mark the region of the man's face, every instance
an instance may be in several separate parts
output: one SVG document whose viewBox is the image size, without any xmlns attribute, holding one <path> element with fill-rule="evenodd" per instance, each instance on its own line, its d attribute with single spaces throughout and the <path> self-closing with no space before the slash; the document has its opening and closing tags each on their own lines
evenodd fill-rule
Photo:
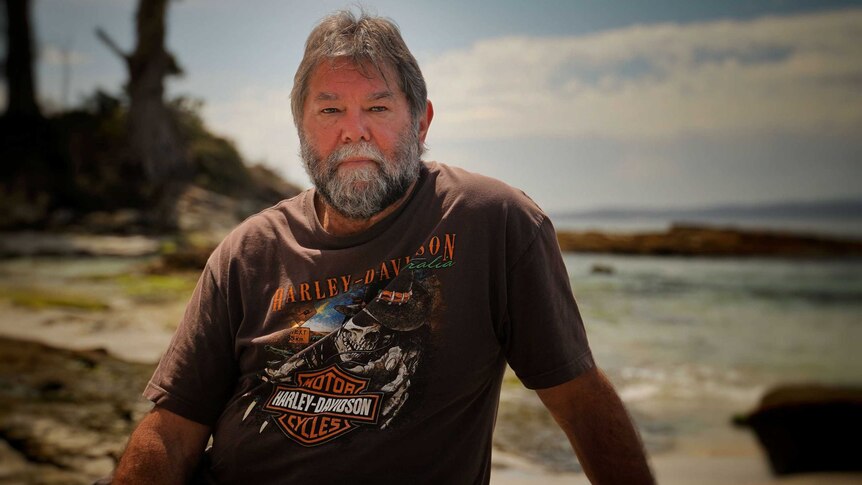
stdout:
<svg viewBox="0 0 862 485">
<path fill-rule="evenodd" d="M 394 71 L 386 69 L 386 81 L 372 65 L 359 67 L 347 61 L 322 62 L 314 71 L 309 81 L 308 97 L 305 102 L 300 136 L 301 152 L 307 170 L 319 193 L 327 203 L 344 216 L 354 219 L 367 219 L 383 210 L 401 197 L 417 177 L 420 164 L 419 158 L 428 123 L 413 126 L 408 101 L 399 86 Z"/>
</svg>

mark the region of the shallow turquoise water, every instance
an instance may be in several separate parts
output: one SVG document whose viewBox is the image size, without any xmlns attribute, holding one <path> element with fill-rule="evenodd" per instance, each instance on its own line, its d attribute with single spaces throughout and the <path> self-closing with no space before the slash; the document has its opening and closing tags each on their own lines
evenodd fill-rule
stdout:
<svg viewBox="0 0 862 485">
<path fill-rule="evenodd" d="M 610 374 L 624 399 L 635 408 L 696 417 L 702 411 L 742 411 L 753 407 L 768 387 L 783 383 L 809 382 L 862 385 L 862 260 L 798 261 L 770 259 L 734 259 L 618 256 L 568 254 L 564 256 L 597 362 Z M 591 271 L 596 264 L 612 268 L 611 274 L 595 274 Z"/>
</svg>

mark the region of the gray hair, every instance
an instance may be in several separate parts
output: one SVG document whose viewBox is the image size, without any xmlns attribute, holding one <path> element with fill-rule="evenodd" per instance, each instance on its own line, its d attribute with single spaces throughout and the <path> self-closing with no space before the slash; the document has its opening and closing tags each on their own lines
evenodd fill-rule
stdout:
<svg viewBox="0 0 862 485">
<path fill-rule="evenodd" d="M 362 10 L 358 19 L 351 11 L 342 10 L 323 18 L 311 32 L 306 42 L 304 55 L 295 75 L 291 96 L 291 109 L 296 126 L 301 130 L 303 110 L 308 94 L 308 84 L 312 73 L 320 62 L 345 56 L 358 66 L 370 62 L 385 79 L 385 66 L 392 67 L 397 74 L 399 86 L 407 98 L 410 108 L 414 126 L 418 126 L 419 119 L 426 113 L 427 93 L 426 84 L 416 60 L 407 47 L 396 24 L 389 19 L 369 16 Z"/>
</svg>

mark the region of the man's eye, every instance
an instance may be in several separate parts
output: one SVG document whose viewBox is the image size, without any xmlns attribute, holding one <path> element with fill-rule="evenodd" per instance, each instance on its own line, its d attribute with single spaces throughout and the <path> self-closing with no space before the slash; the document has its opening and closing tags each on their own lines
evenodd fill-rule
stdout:
<svg viewBox="0 0 862 485">
<path fill-rule="evenodd" d="M 321 109 L 321 113 L 328 114 L 337 113 L 339 109 L 330 107 L 329 108 L 325 108 Z"/>
<path fill-rule="evenodd" d="M 369 109 L 369 110 L 373 112 L 381 112 L 386 111 L 389 109 L 387 107 L 383 106 L 374 106 Z"/>
</svg>

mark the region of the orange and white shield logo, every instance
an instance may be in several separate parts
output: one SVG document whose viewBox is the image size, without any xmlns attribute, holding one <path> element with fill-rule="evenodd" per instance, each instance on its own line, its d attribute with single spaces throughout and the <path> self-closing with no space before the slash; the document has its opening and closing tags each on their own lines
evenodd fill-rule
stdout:
<svg viewBox="0 0 862 485">
<path fill-rule="evenodd" d="M 267 400 L 263 409 L 277 415 L 275 421 L 286 435 L 303 446 L 316 446 L 332 440 L 354 429 L 361 424 L 373 425 L 377 423 L 381 398 L 383 394 L 378 392 L 365 392 L 369 379 L 351 375 L 341 369 L 336 364 L 319 370 L 300 372 L 296 373 L 296 386 L 278 385 Z"/>
</svg>

